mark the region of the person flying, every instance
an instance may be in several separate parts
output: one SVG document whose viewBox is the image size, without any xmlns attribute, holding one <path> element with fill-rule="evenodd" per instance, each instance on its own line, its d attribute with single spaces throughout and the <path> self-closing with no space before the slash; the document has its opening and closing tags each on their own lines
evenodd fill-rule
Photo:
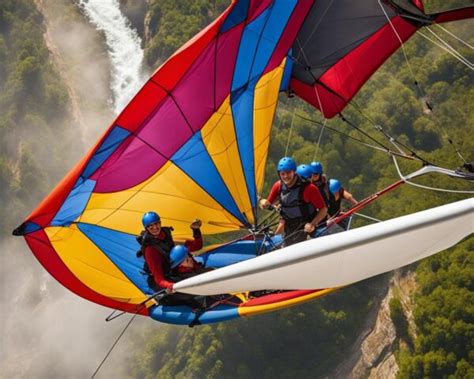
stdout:
<svg viewBox="0 0 474 379">
<path fill-rule="evenodd" d="M 171 294 L 174 282 L 171 276 L 171 269 L 170 254 L 175 245 L 172 235 L 172 228 L 162 226 L 160 216 L 155 212 L 150 211 L 144 214 L 142 219 L 142 223 L 145 229 L 137 239 L 141 247 L 140 252 L 136 255 L 144 255 L 145 263 L 144 271 L 149 274 L 149 283 L 151 288 L 156 289 L 166 289 Z M 195 251 L 201 249 L 203 245 L 202 235 L 200 229 L 202 223 L 199 219 L 189 225 L 193 232 L 193 240 L 186 241 L 184 245 L 189 252 Z"/>
<path fill-rule="evenodd" d="M 280 179 L 274 183 L 269 194 L 267 199 L 261 199 L 259 203 L 261 208 L 266 208 L 273 204 L 276 200 L 279 200 L 281 219 L 275 233 L 281 233 L 284 229 L 285 241 L 285 245 L 289 245 L 306 240 L 308 234 L 313 233 L 318 225 L 325 220 L 327 213 L 327 207 L 317 188 L 309 182 L 302 179 L 296 174 L 296 162 L 290 157 L 283 157 L 279 162 L 277 168 L 278 174 Z"/>
<path fill-rule="evenodd" d="M 337 217 L 341 212 L 341 208 L 342 200 L 344 200 L 351 203 L 352 206 L 358 203 L 351 193 L 350 193 L 343 188 L 339 180 L 335 179 L 330 179 L 328 184 L 329 190 L 329 200 L 328 213 L 330 217 Z M 342 220 L 337 224 L 345 230 L 347 230 L 348 224 L 348 218 Z"/>
<path fill-rule="evenodd" d="M 310 165 L 312 172 L 311 181 L 319 190 L 327 206 L 329 203 L 329 193 L 328 182 L 326 177 L 323 173 L 323 167 L 321 163 L 314 160 Z"/>
</svg>

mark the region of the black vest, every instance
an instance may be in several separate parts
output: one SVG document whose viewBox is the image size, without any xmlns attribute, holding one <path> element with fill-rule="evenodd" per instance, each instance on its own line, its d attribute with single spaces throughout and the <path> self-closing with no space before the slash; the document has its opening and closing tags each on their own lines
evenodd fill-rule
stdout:
<svg viewBox="0 0 474 379">
<path fill-rule="evenodd" d="M 303 197 L 305 189 L 310 184 L 308 181 L 304 181 L 298 176 L 296 183 L 290 188 L 281 181 L 280 188 L 279 199 L 281 207 L 281 214 L 284 220 L 295 221 L 310 222 L 314 217 L 317 211 L 314 206 L 310 203 L 305 202 Z"/>
<path fill-rule="evenodd" d="M 136 239 L 142 248 L 136 253 L 137 257 L 140 257 L 144 255 L 146 247 L 151 246 L 155 248 L 162 256 L 163 271 L 164 275 L 167 280 L 173 280 L 171 272 L 170 261 L 169 255 L 172 248 L 175 246 L 171 231 L 174 229 L 171 227 L 162 227 L 161 229 L 165 236 L 164 240 L 154 237 L 146 231 L 142 231 L 140 235 Z M 143 270 L 148 277 L 149 288 L 156 289 L 157 287 L 152 274 L 145 260 L 143 267 Z"/>
<path fill-rule="evenodd" d="M 327 206 L 329 206 L 330 196 L 326 177 L 325 176 L 321 174 L 320 176 L 320 180 L 313 182 L 313 183 L 319 190 L 326 205 Z"/>
<path fill-rule="evenodd" d="M 339 191 L 339 198 L 340 199 L 336 200 L 334 194 L 330 193 L 328 209 L 328 212 L 329 216 L 334 216 L 339 214 L 341 210 L 341 203 L 343 198 L 344 190 L 342 187 Z"/>
</svg>

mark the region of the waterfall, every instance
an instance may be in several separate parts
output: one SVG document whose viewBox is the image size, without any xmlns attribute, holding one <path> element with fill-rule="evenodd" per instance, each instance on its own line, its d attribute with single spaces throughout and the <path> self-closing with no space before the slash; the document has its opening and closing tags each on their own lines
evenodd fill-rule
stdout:
<svg viewBox="0 0 474 379">
<path fill-rule="evenodd" d="M 89 20 L 96 28 L 96 29 L 104 34 L 111 66 L 111 88 L 113 99 L 113 109 L 117 114 L 122 110 L 141 87 L 146 79 L 142 66 L 144 55 L 143 49 L 141 47 L 141 39 L 128 20 L 121 12 L 118 0 L 78 0 L 78 4 Z"/>
</svg>

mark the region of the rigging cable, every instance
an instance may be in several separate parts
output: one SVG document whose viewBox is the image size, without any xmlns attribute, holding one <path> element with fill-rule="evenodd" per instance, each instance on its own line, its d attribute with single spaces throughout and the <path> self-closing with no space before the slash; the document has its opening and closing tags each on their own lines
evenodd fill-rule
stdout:
<svg viewBox="0 0 474 379">
<path fill-rule="evenodd" d="M 378 0 L 379 5 L 392 29 L 399 41 L 405 60 L 421 98 L 424 104 L 431 114 L 433 108 L 419 83 L 416 78 L 414 71 L 408 59 L 405 49 L 403 41 L 381 3 L 380 0 Z M 329 91 L 340 98 L 347 104 L 351 105 L 379 131 L 383 133 L 385 137 L 389 139 L 400 151 L 399 146 L 402 146 L 409 151 L 410 151 L 411 155 L 423 162 L 425 164 L 432 164 L 428 161 L 420 156 L 411 148 L 390 136 L 386 132 L 361 110 L 361 108 L 353 100 L 349 102 L 337 93 L 328 88 L 324 87 Z M 311 66 L 303 50 L 303 47 L 297 38 L 297 42 L 300 46 L 300 51 L 297 57 L 293 57 L 294 62 L 301 66 L 312 76 L 315 83 L 319 83 L 324 86 L 324 84 L 318 81 L 311 70 Z M 441 130 L 445 137 L 454 149 L 454 150 L 463 163 L 463 167 L 470 171 L 470 164 L 465 160 L 460 151 L 454 144 L 452 140 L 444 129 L 440 127 L 435 117 L 433 117 L 435 125 Z M 353 123 L 348 122 L 348 124 L 355 128 L 361 133 L 382 147 L 385 151 L 389 150 L 386 146 L 377 141 L 372 137 L 361 129 L 356 127 Z M 318 102 L 321 108 L 321 104 L 317 90 L 315 88 Z M 300 55 L 304 59 L 304 63 L 299 61 Z M 349 121 L 342 116 L 344 121 Z M 325 112 L 321 109 L 323 116 Z"/>
<path fill-rule="evenodd" d="M 318 139 L 317 144 L 313 157 L 312 161 L 315 161 L 317 156 L 319 152 L 321 142 L 323 133 L 326 127 L 327 121 L 326 117 L 325 119 L 324 117 L 324 122 L 320 124 L 322 126 Z M 322 114 L 324 115 L 323 111 Z"/>
<path fill-rule="evenodd" d="M 305 65 L 302 65 L 296 57 L 293 57 L 293 61 L 302 66 L 308 72 L 309 72 L 315 82 L 319 82 L 312 72 L 312 68 L 305 53 L 304 52 L 304 48 L 309 41 L 311 37 L 319 26 L 320 23 L 316 24 L 307 40 L 303 46 L 297 37 L 296 41 L 300 47 L 299 55 L 301 54 L 305 62 Z M 319 108 L 324 119 L 324 121 L 322 124 L 322 128 L 319 135 L 317 145 L 312 160 L 315 161 L 317 155 L 318 155 L 322 138 L 327 121 L 327 119 L 325 116 L 324 108 L 321 101 L 317 87 L 313 86 L 319 106 Z M 332 0 L 326 8 L 321 18 L 321 22 L 324 17 L 332 4 Z"/>
<path fill-rule="evenodd" d="M 409 157 L 404 154 L 403 150 L 400 149 L 399 145 L 409 151 L 411 156 L 420 161 L 426 166 L 442 167 L 442 164 L 435 164 L 423 158 L 415 152 L 412 148 L 398 140 L 385 131 L 383 129 L 380 125 L 374 125 L 374 127 L 384 135 L 402 154 L 392 154 L 392 156 L 398 156 L 404 158 Z M 466 179 L 472 180 L 471 176 L 464 173 L 459 173 L 459 177 Z M 463 166 L 466 169 L 471 172 L 472 167 L 470 163 L 465 162 Z M 356 128 L 356 130 L 360 130 L 360 128 L 357 128 L 354 124 L 349 122 L 349 125 Z"/>
<path fill-rule="evenodd" d="M 350 121 L 341 113 L 339 113 L 339 116 L 341 120 L 368 138 L 387 151 L 391 150 L 390 149 L 382 143 L 367 133 Z M 376 126 L 375 123 L 374 126 Z"/>
<path fill-rule="evenodd" d="M 290 129 L 289 131 L 287 143 L 285 151 L 285 156 L 287 156 L 289 146 L 290 142 L 290 138 L 292 133 L 294 121 L 295 113 L 296 109 L 294 107 L 294 109 L 291 121 Z"/>
<path fill-rule="evenodd" d="M 98 366 L 94 372 L 91 377 L 91 379 L 94 379 L 97 374 L 102 366 L 105 362 L 119 341 L 133 321 L 137 315 L 139 313 L 135 313 L 130 319 L 109 350 L 106 355 Z"/>
<path fill-rule="evenodd" d="M 461 54 L 445 41 L 440 38 L 437 34 L 435 34 L 433 30 L 428 27 L 425 28 L 439 41 L 435 40 L 418 30 L 418 34 L 435 45 L 448 53 L 467 67 L 472 70 L 474 69 L 474 64 Z"/>
<path fill-rule="evenodd" d="M 380 132 L 393 143 L 394 142 L 407 149 L 412 154 L 416 154 L 413 156 L 417 159 L 423 162 L 427 162 L 429 165 L 428 161 L 423 158 L 416 153 L 414 151 L 414 149 L 403 143 L 397 140 L 386 132 L 383 129 L 380 125 L 376 124 L 374 120 L 373 120 L 361 110 L 359 105 L 353 100 L 348 104 L 350 105 L 358 112 L 360 113 L 362 117 L 363 117 L 371 123 L 376 130 Z M 452 142 L 451 143 L 451 144 L 457 152 L 457 150 L 454 145 L 451 140 L 452 139 L 447 139 Z M 440 164 L 436 165 L 440 166 Z M 446 133 L 445 130 L 444 133 Z M 447 138 L 447 133 L 446 136 Z"/>
<path fill-rule="evenodd" d="M 439 166 L 430 163 L 424 159 L 420 158 L 417 154 L 408 147 L 404 145 L 397 141 L 386 132 L 379 127 L 381 132 L 397 147 L 397 143 L 399 143 L 410 151 L 412 155 L 407 155 L 402 152 L 400 153 L 395 152 L 392 150 L 378 147 L 378 146 L 371 145 L 331 127 L 326 127 L 330 130 L 334 131 L 351 139 L 363 145 L 377 150 L 382 151 L 390 155 L 393 159 L 397 170 L 401 179 L 406 182 L 417 187 L 441 191 L 447 192 L 460 193 L 465 193 L 467 194 L 474 193 L 474 191 L 448 190 L 450 189 L 438 189 L 409 182 L 407 178 L 402 175 L 397 164 L 396 157 L 401 157 L 401 158 L 414 160 L 415 159 L 421 161 L 425 166 L 429 165 L 430 166 L 437 167 Z M 297 116 L 305 120 L 318 124 L 318 122 L 297 114 Z M 455 176 L 461 177 L 465 179 L 470 179 L 470 177 L 459 173 Z M 358 129 L 355 125 L 349 122 L 349 125 L 354 125 L 357 131 Z"/>
<path fill-rule="evenodd" d="M 364 117 L 371 122 L 376 130 L 384 135 L 384 137 L 390 141 L 400 152 L 399 156 L 406 157 L 410 156 L 426 165 L 435 165 L 426 159 L 422 157 L 406 144 L 396 139 L 385 131 L 380 125 L 378 125 L 360 110 L 358 110 L 361 114 Z M 379 142 L 374 138 L 350 121 L 341 113 L 340 114 L 341 120 L 345 122 L 350 126 L 359 132 L 377 143 L 387 151 L 390 151 L 390 149 L 384 145 Z M 400 147 L 400 146 L 407 150 L 411 155 L 407 155 Z M 350 104 L 354 106 L 351 101 Z"/>
<path fill-rule="evenodd" d="M 91 379 L 95 378 L 100 369 L 112 352 L 115 347 L 135 318 L 139 313 L 146 305 L 150 301 L 157 300 L 158 302 L 162 298 L 167 294 L 166 290 L 160 290 L 149 296 L 143 301 L 137 305 L 133 315 L 127 323 L 105 356 L 92 375 Z M 123 311 L 114 316 L 116 309 L 105 319 L 108 322 L 113 320 L 125 314 L 127 312 Z"/>
<path fill-rule="evenodd" d="M 444 50 L 450 54 L 462 63 L 467 67 L 472 70 L 474 69 L 474 64 L 469 61 L 468 59 L 463 56 L 450 45 L 439 36 L 431 29 L 427 26 L 426 28 L 434 37 L 438 39 L 441 43 L 438 42 L 430 38 L 430 37 L 419 31 L 417 33 L 434 44 Z M 440 128 L 448 141 L 452 146 L 458 156 L 463 162 L 466 169 L 468 164 L 458 148 L 454 144 L 452 140 L 444 129 Z M 472 49 L 474 48 L 444 28 L 438 25 L 442 29 L 449 34 Z"/>
<path fill-rule="evenodd" d="M 471 62 L 445 40 L 437 34 L 429 27 L 425 28 L 440 42 L 432 41 L 432 42 L 457 58 L 462 62 L 468 67 L 473 70 L 474 64 Z M 473 51 L 474 47 L 469 44 L 453 34 L 446 29 L 441 27 L 440 25 L 434 24 L 441 28 L 445 32 L 452 36 L 457 40 L 462 43 L 467 47 Z"/>
<path fill-rule="evenodd" d="M 439 24 L 435 23 L 434 25 L 441 29 L 442 30 L 446 33 L 454 38 L 458 41 L 463 44 L 467 47 L 471 49 L 474 49 L 474 46 L 465 41 L 448 30 Z"/>
<path fill-rule="evenodd" d="M 324 122 L 322 123 L 322 127 L 319 135 L 317 144 L 312 161 L 315 161 L 317 155 L 318 155 L 322 138 L 325 128 L 327 121 L 322 103 L 319 94 L 319 90 L 318 92 L 317 86 L 313 86 L 317 99 L 321 113 L 324 119 Z M 314 79 L 316 79 L 310 68 L 310 70 L 311 74 Z"/>
<path fill-rule="evenodd" d="M 453 47 L 443 40 L 437 35 L 429 27 L 425 27 L 439 40 L 445 45 L 439 43 L 420 31 L 417 33 L 434 44 L 447 52 L 457 59 L 471 70 L 474 69 L 474 64 L 469 61 L 453 48 Z M 460 151 L 455 145 L 450 137 L 444 128 L 439 127 L 438 123 L 436 121 L 435 124 L 442 132 L 447 140 L 463 163 L 464 167 L 467 168 L 468 163 Z M 471 48 L 473 47 L 461 40 L 462 42 L 466 44 Z M 442 28 L 447 32 L 447 29 Z"/>
<path fill-rule="evenodd" d="M 407 65 L 414 81 L 414 83 L 420 93 L 420 97 L 429 111 L 431 112 L 433 111 L 433 107 L 421 86 L 417 80 L 413 69 L 409 61 L 405 50 L 404 43 L 382 4 L 381 5 L 381 0 L 378 0 L 379 5 L 382 10 L 394 33 L 398 39 Z M 438 123 L 436 117 L 433 117 L 435 125 L 442 130 L 445 136 L 463 162 L 465 168 L 467 164 L 468 164 L 463 157 L 460 152 L 458 148 L 456 147 L 447 133 Z M 444 43 L 450 47 L 454 51 L 455 51 L 450 45 L 446 43 L 435 34 L 431 30 L 429 27 L 426 28 Z M 453 35 L 457 39 L 461 40 L 464 44 L 469 45 L 457 37 Z M 470 62 L 467 61 L 469 67 Z"/>
<path fill-rule="evenodd" d="M 401 49 L 403 53 L 404 58 L 411 74 L 414 81 L 414 83 L 418 90 L 420 94 L 421 98 L 425 98 L 425 95 L 423 90 L 416 79 L 416 77 L 413 69 L 410 63 L 409 62 L 408 57 L 405 50 L 404 43 L 395 27 L 392 22 L 385 9 L 381 3 L 381 0 L 378 0 L 378 3 L 386 18 L 398 40 L 399 40 Z"/>
<path fill-rule="evenodd" d="M 341 135 L 365 146 L 385 153 L 395 155 L 400 157 L 411 160 L 415 160 L 417 158 L 410 156 L 405 155 L 407 154 L 402 154 L 398 152 L 391 150 L 387 148 L 383 148 L 379 146 L 372 145 L 352 136 L 348 134 L 326 125 L 325 128 Z M 302 119 L 307 121 L 319 125 L 323 124 L 319 122 L 298 114 L 296 116 Z"/>
</svg>

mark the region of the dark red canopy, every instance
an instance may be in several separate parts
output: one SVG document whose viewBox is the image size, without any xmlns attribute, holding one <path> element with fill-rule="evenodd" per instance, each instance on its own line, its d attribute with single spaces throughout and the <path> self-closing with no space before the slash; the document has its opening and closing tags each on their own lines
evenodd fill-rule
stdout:
<svg viewBox="0 0 474 379">
<path fill-rule="evenodd" d="M 301 98 L 321 110 L 325 117 L 330 118 L 339 113 L 348 103 L 361 87 L 389 56 L 402 46 L 400 40 L 405 42 L 421 27 L 435 23 L 446 22 L 474 17 L 474 6 L 432 14 L 426 14 L 421 0 L 357 0 L 315 0 L 293 45 L 294 64 L 290 88 Z"/>
</svg>

